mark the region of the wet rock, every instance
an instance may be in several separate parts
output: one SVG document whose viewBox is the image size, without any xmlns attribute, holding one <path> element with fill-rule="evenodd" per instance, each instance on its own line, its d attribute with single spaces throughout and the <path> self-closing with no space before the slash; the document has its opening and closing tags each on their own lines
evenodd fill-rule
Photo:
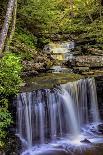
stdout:
<svg viewBox="0 0 103 155">
<path fill-rule="evenodd" d="M 22 76 L 33 76 L 38 75 L 38 72 L 34 70 L 26 72 L 22 72 Z"/>
<path fill-rule="evenodd" d="M 10 134 L 8 138 L 7 136 L 7 141 L 6 139 L 7 142 L 7 146 L 6 144 L 5 149 L 4 152 L 5 150 L 5 155 L 19 155 L 20 154 L 21 146 L 21 142 L 19 138 L 17 136 Z"/>
<path fill-rule="evenodd" d="M 103 135 L 103 124 L 99 124 L 98 127 L 98 131 L 102 133 Z"/>
<path fill-rule="evenodd" d="M 95 76 L 96 83 L 97 93 L 98 103 L 99 107 L 100 115 L 101 120 L 103 120 L 103 76 L 97 76 L 96 78 Z"/>
<path fill-rule="evenodd" d="M 83 139 L 85 140 L 82 140 L 79 142 L 91 144 L 91 142 L 87 139 Z"/>
</svg>

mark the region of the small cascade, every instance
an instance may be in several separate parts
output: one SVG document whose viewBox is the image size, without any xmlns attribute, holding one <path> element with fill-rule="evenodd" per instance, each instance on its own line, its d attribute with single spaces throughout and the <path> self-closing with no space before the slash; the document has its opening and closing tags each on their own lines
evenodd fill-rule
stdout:
<svg viewBox="0 0 103 155">
<path fill-rule="evenodd" d="M 81 133 L 81 129 L 82 127 L 91 123 L 99 123 L 100 119 L 98 107 L 96 91 L 95 81 L 92 77 L 91 79 L 82 79 L 78 81 L 74 82 L 70 82 L 66 84 L 62 84 L 60 87 L 53 89 L 47 89 L 37 90 L 33 92 L 28 92 L 22 93 L 17 96 L 17 133 L 24 144 L 25 141 L 26 148 L 29 148 L 37 144 L 46 144 L 51 142 L 55 142 L 55 141 L 65 137 L 69 139 L 78 137 Z"/>
</svg>

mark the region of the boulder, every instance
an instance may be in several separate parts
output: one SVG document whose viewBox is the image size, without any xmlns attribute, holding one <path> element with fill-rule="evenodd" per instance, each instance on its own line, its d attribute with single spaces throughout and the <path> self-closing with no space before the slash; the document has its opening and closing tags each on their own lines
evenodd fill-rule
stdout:
<svg viewBox="0 0 103 155">
<path fill-rule="evenodd" d="M 91 142 L 87 139 L 83 139 L 85 140 L 82 140 L 79 142 L 91 144 Z"/>
</svg>

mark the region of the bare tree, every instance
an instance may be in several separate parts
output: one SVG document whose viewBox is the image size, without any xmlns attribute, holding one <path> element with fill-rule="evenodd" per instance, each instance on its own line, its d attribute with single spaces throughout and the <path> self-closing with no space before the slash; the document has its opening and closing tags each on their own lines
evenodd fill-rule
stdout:
<svg viewBox="0 0 103 155">
<path fill-rule="evenodd" d="M 4 22 L 3 27 L 1 31 L 0 40 L 0 52 L 1 54 L 4 48 L 5 41 L 8 33 L 10 22 L 12 18 L 12 15 L 15 3 L 15 0 L 9 0 L 7 8 L 7 10 Z"/>
</svg>

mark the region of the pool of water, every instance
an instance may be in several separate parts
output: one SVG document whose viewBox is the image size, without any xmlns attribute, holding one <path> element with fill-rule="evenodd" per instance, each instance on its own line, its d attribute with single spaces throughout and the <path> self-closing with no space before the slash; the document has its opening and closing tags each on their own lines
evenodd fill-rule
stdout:
<svg viewBox="0 0 103 155">
<path fill-rule="evenodd" d="M 77 137 L 70 137 L 70 135 L 68 135 L 63 138 L 58 138 L 58 139 L 46 144 L 35 145 L 34 147 L 30 148 L 29 148 L 20 155 L 103 155 L 103 134 L 97 131 L 97 124 L 90 124 L 81 129 L 81 134 Z M 94 132 L 93 130 L 94 128 Z"/>
<path fill-rule="evenodd" d="M 62 140 L 58 141 L 55 143 L 47 144 L 40 146 L 36 146 L 33 148 L 29 149 L 22 153 L 22 155 L 103 155 L 103 138 L 97 138 L 93 139 L 90 139 L 88 140 L 92 143 L 83 143 L 77 140 L 71 142 L 67 139 Z"/>
</svg>

